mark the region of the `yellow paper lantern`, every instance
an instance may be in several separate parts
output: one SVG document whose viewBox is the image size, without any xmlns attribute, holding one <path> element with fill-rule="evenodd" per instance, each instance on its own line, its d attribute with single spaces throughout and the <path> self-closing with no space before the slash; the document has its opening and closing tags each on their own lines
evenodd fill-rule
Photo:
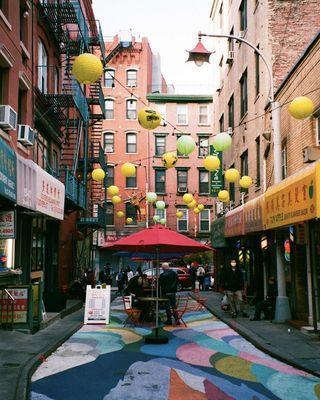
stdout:
<svg viewBox="0 0 320 400">
<path fill-rule="evenodd" d="M 247 176 L 242 176 L 239 182 L 241 188 L 247 189 L 251 186 L 253 182 L 251 177 Z"/>
<path fill-rule="evenodd" d="M 187 193 L 183 195 L 183 199 L 184 203 L 188 204 L 192 202 L 193 200 L 193 195 L 189 193 Z"/>
<path fill-rule="evenodd" d="M 156 111 L 147 107 L 146 107 L 138 111 L 138 121 L 141 126 L 146 129 L 151 130 L 155 129 L 160 125 L 161 121 L 161 115 Z"/>
<path fill-rule="evenodd" d="M 196 208 L 195 206 L 194 211 L 195 214 L 199 214 L 200 212 L 199 208 L 197 206 Z"/>
<path fill-rule="evenodd" d="M 76 79 L 79 83 L 88 84 L 96 82 L 101 76 L 103 72 L 103 67 L 101 62 L 99 58 L 91 53 L 85 53 L 78 56 L 75 60 L 72 67 L 72 73 Z"/>
<path fill-rule="evenodd" d="M 229 201 L 229 192 L 226 190 L 220 190 L 218 194 L 218 198 L 221 202 L 225 202 Z"/>
<path fill-rule="evenodd" d="M 117 214 L 117 217 L 121 218 L 124 217 L 124 212 L 123 211 L 119 211 L 115 214 Z"/>
<path fill-rule="evenodd" d="M 121 174 L 125 177 L 131 177 L 135 176 L 136 172 L 136 168 L 134 164 L 130 163 L 126 162 L 128 163 L 124 163 L 121 167 Z"/>
<path fill-rule="evenodd" d="M 197 208 L 201 211 L 204 210 L 204 205 L 202 204 L 198 204 Z"/>
<path fill-rule="evenodd" d="M 100 168 L 97 168 L 93 170 L 91 176 L 92 174 L 92 179 L 96 181 L 101 181 L 105 178 L 105 174 L 104 170 Z"/>
<path fill-rule="evenodd" d="M 126 219 L 126 224 L 128 225 L 132 224 L 133 220 L 133 219 L 129 217 L 127 218 Z"/>
<path fill-rule="evenodd" d="M 233 183 L 239 180 L 240 178 L 240 174 L 238 170 L 234 168 L 231 168 L 225 171 L 225 178 L 228 182 L 232 182 Z"/>
<path fill-rule="evenodd" d="M 218 169 L 219 169 L 220 165 L 220 160 L 217 156 L 209 155 L 211 156 L 207 156 L 204 160 L 204 162 L 203 164 L 205 169 L 209 171 L 214 171 Z"/>
<path fill-rule="evenodd" d="M 180 211 L 176 212 L 177 219 L 178 218 L 182 218 L 183 216 L 183 212 Z"/>
<path fill-rule="evenodd" d="M 195 200 L 193 199 L 189 204 L 188 202 L 187 207 L 191 209 L 192 208 L 196 207 L 197 204 Z"/>
<path fill-rule="evenodd" d="M 113 204 L 116 204 L 114 205 L 121 203 L 121 197 L 120 197 L 116 195 L 117 196 L 113 196 L 111 200 Z"/>
<path fill-rule="evenodd" d="M 313 114 L 314 110 L 314 105 L 313 101 L 309 98 L 305 96 L 301 96 L 296 98 L 290 103 L 289 108 L 288 110 L 290 115 L 295 118 L 300 120 L 309 117 Z"/>
<path fill-rule="evenodd" d="M 174 167 L 178 161 L 178 157 L 173 153 L 164 153 L 161 159 L 162 163 L 162 165 L 168 169 Z"/>
<path fill-rule="evenodd" d="M 113 185 L 112 185 L 108 187 L 107 190 L 107 194 L 112 197 L 119 194 L 119 188 L 117 186 Z"/>
</svg>

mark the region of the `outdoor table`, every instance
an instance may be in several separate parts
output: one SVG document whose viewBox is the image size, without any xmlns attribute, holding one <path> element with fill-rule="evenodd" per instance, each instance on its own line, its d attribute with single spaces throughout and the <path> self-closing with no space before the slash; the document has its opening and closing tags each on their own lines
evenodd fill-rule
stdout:
<svg viewBox="0 0 320 400">
<path fill-rule="evenodd" d="M 166 298 L 158 297 L 138 297 L 138 299 L 140 302 L 144 302 L 149 304 L 148 308 L 146 309 L 144 322 L 146 317 L 150 316 L 154 317 L 155 312 L 154 303 L 158 300 L 159 303 L 163 302 L 162 303 L 170 301 Z"/>
</svg>

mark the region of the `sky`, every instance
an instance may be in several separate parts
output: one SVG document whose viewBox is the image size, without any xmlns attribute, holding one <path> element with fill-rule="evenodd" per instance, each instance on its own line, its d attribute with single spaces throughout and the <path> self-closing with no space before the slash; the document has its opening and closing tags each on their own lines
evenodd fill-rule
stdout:
<svg viewBox="0 0 320 400">
<path fill-rule="evenodd" d="M 92 0 L 96 19 L 100 20 L 104 36 L 114 36 L 121 30 L 132 30 L 132 34 L 137 37 L 147 36 L 153 52 L 159 52 L 161 59 L 162 72 L 168 84 L 174 84 L 178 92 L 212 93 L 214 74 L 212 65 L 206 64 L 199 68 L 193 63 L 185 63 L 188 55 L 186 51 L 194 48 L 197 42 L 197 34 L 199 30 L 206 33 L 211 33 L 213 29 L 210 13 L 213 0 L 96 0 Z M 203 39 L 203 43 L 207 48 L 212 50 L 212 42 L 208 39 Z"/>
</svg>

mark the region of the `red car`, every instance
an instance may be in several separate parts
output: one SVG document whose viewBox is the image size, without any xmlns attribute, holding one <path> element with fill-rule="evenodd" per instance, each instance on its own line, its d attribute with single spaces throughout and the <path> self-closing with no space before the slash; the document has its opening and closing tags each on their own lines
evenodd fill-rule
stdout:
<svg viewBox="0 0 320 400">
<path fill-rule="evenodd" d="M 187 268 L 181 267 L 170 267 L 170 269 L 172 269 L 177 273 L 178 277 L 178 291 L 180 291 L 192 287 L 189 273 Z M 146 274 L 150 283 L 153 284 L 155 278 L 156 270 L 155 268 L 153 269 L 147 269 L 142 272 Z M 159 273 L 160 275 L 163 271 L 162 268 L 160 266 Z"/>
</svg>

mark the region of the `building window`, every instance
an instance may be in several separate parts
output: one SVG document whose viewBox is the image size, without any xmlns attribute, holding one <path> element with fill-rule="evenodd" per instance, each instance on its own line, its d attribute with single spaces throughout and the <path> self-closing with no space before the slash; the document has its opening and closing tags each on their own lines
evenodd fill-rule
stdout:
<svg viewBox="0 0 320 400">
<path fill-rule="evenodd" d="M 282 179 L 285 179 L 287 176 L 287 142 L 285 139 L 282 144 Z"/>
<path fill-rule="evenodd" d="M 223 3 L 222 1 L 219 9 L 219 27 L 222 31 L 223 25 Z"/>
<path fill-rule="evenodd" d="M 207 137 L 203 137 L 199 136 L 198 157 L 206 157 L 209 153 L 209 138 Z"/>
<path fill-rule="evenodd" d="M 59 161 L 58 152 L 55 150 L 53 150 L 52 155 L 52 168 L 54 172 L 58 172 L 59 165 Z"/>
<path fill-rule="evenodd" d="M 247 70 L 245 70 L 240 80 L 240 102 L 241 100 L 240 109 L 240 114 L 241 118 L 245 115 L 248 109 L 248 100 L 247 81 Z"/>
<path fill-rule="evenodd" d="M 105 183 L 106 181 L 106 186 L 108 187 L 112 185 L 114 185 L 114 171 L 115 167 L 112 165 L 107 165 L 106 178 Z"/>
<path fill-rule="evenodd" d="M 46 49 L 42 41 L 39 38 L 38 45 L 38 87 L 42 93 L 46 94 L 48 93 L 48 89 L 47 85 L 48 81 L 48 57 Z"/>
<path fill-rule="evenodd" d="M 229 191 L 230 201 L 233 202 L 235 201 L 235 183 L 231 182 L 229 184 Z M 234 164 L 229 167 L 231 168 L 235 168 L 235 165 Z"/>
<path fill-rule="evenodd" d="M 261 136 L 257 137 L 255 143 L 256 141 L 256 186 L 259 187 L 260 187 L 261 181 L 261 168 L 260 147 L 260 137 Z"/>
<path fill-rule="evenodd" d="M 59 94 L 59 68 L 55 67 L 54 70 L 54 94 Z"/>
<path fill-rule="evenodd" d="M 228 105 L 228 127 L 233 129 L 234 127 L 234 95 L 232 95 L 229 100 Z"/>
<path fill-rule="evenodd" d="M 153 214 L 159 216 L 160 219 L 166 219 L 166 209 L 160 209 L 162 210 L 156 209 L 155 210 L 155 214 Z"/>
<path fill-rule="evenodd" d="M 234 40 L 232 39 L 228 39 L 228 51 L 230 52 L 234 52 Z M 230 32 L 230 35 L 233 36 L 234 34 L 234 29 L 233 26 Z"/>
<path fill-rule="evenodd" d="M 114 151 L 114 133 L 104 133 L 104 149 L 105 153 L 113 153 Z"/>
<path fill-rule="evenodd" d="M 249 172 L 248 169 L 248 150 L 247 150 L 241 155 L 240 159 L 241 165 L 241 176 L 247 176 Z M 246 193 L 248 192 L 248 189 L 242 189 L 240 190 Z"/>
<path fill-rule="evenodd" d="M 38 271 L 43 270 L 46 262 L 46 247 L 47 249 L 46 242 L 46 218 L 36 217 L 32 219 L 32 235 L 31 258 L 31 271 Z"/>
<path fill-rule="evenodd" d="M 166 104 L 157 104 L 156 107 L 157 110 L 161 115 L 164 121 L 166 120 Z"/>
<path fill-rule="evenodd" d="M 114 206 L 112 202 L 107 202 L 106 209 L 106 225 L 109 226 L 113 226 L 114 224 Z"/>
<path fill-rule="evenodd" d="M 126 136 L 126 153 L 137 153 L 137 137 L 136 133 L 127 133 Z"/>
<path fill-rule="evenodd" d="M 219 120 L 219 132 L 224 132 L 224 114 L 222 114 Z"/>
<path fill-rule="evenodd" d="M 162 194 L 165 193 L 166 189 L 166 181 L 165 170 L 161 169 L 156 169 L 155 172 L 155 189 L 156 193 Z"/>
<path fill-rule="evenodd" d="M 166 136 L 155 136 L 155 154 L 156 156 L 160 156 L 165 153 L 166 149 Z"/>
<path fill-rule="evenodd" d="M 136 87 L 137 85 L 137 71 L 135 70 L 127 70 L 127 86 L 132 87 Z"/>
<path fill-rule="evenodd" d="M 20 4 L 20 41 L 25 45 L 27 44 L 28 40 L 27 41 L 28 35 L 27 37 L 28 31 L 28 18 L 25 13 L 27 10 L 27 9 L 26 5 L 22 4 Z M 0 1 L 0 9 L 2 9 L 1 5 L 2 1 Z"/>
<path fill-rule="evenodd" d="M 126 188 L 136 188 L 137 186 L 137 168 L 135 168 L 135 175 L 131 177 L 126 177 Z"/>
<path fill-rule="evenodd" d="M 240 30 L 242 31 L 246 31 L 247 27 L 247 0 L 242 0 L 239 10 L 240 16 Z"/>
<path fill-rule="evenodd" d="M 112 99 L 106 99 L 105 102 L 105 119 L 114 119 L 114 100 Z"/>
<path fill-rule="evenodd" d="M 260 92 L 260 57 L 258 53 L 256 51 L 255 53 L 255 87 L 256 91 L 255 92 L 257 97 Z M 259 48 L 259 45 L 256 47 Z"/>
<path fill-rule="evenodd" d="M 115 86 L 115 78 L 114 80 L 115 74 L 115 70 L 113 69 L 107 69 L 105 72 L 105 87 L 108 88 L 114 88 Z"/>
<path fill-rule="evenodd" d="M 188 111 L 187 104 L 178 104 L 177 107 L 177 124 L 180 125 L 187 125 L 188 123 Z"/>
<path fill-rule="evenodd" d="M 208 194 L 209 192 L 209 172 L 205 170 L 199 170 L 199 194 Z"/>
<path fill-rule="evenodd" d="M 181 209 L 177 209 L 177 212 L 182 212 L 183 214 L 184 215 L 180 218 L 177 218 L 177 230 L 180 232 L 188 232 L 188 209 L 183 208 Z"/>
<path fill-rule="evenodd" d="M 210 232 L 210 210 L 208 209 L 203 209 L 199 214 L 199 231 L 202 232 Z"/>
<path fill-rule="evenodd" d="M 34 152 L 33 161 L 37 164 L 42 168 L 46 170 L 48 165 L 48 143 L 47 139 L 44 138 L 40 132 L 37 133 L 36 141 L 34 147 Z"/>
<path fill-rule="evenodd" d="M 26 108 L 27 92 L 20 89 L 18 91 L 18 113 L 17 120 L 18 124 L 24 124 L 26 119 Z"/>
<path fill-rule="evenodd" d="M 188 188 L 188 171 L 186 170 L 179 170 L 178 168 L 177 173 L 177 183 L 178 193 L 186 193 Z"/>
<path fill-rule="evenodd" d="M 209 122 L 208 109 L 209 108 L 208 105 L 199 105 L 199 125 L 208 125 Z"/>
<path fill-rule="evenodd" d="M 136 119 L 137 117 L 137 101 L 132 99 L 130 99 L 126 101 L 126 118 L 129 119 Z"/>
<path fill-rule="evenodd" d="M 125 214 L 126 212 L 126 219 L 128 218 L 132 218 L 133 222 L 133 223 L 129 225 L 136 225 L 137 223 L 137 214 L 134 206 L 129 202 L 127 202 L 126 205 Z"/>
</svg>

